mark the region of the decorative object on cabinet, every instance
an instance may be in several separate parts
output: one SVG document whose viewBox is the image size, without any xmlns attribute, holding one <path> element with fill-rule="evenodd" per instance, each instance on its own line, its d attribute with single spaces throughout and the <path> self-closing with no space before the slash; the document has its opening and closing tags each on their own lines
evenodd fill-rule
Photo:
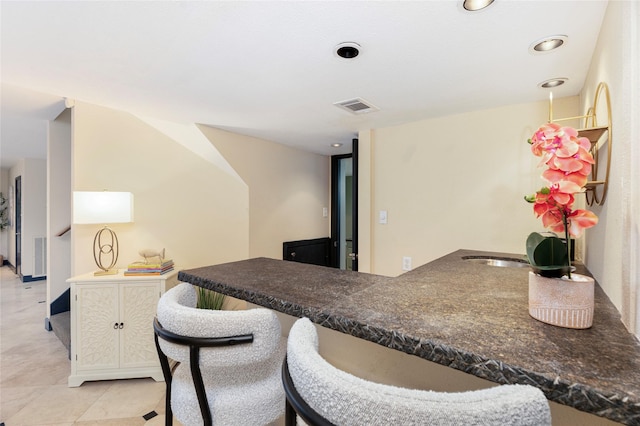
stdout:
<svg viewBox="0 0 640 426">
<path fill-rule="evenodd" d="M 154 342 L 154 334 L 151 325 L 155 316 L 158 300 L 165 291 L 177 285 L 177 270 L 161 276 L 141 276 L 127 277 L 121 272 L 115 275 L 96 276 L 92 273 L 69 278 L 71 299 L 71 373 L 68 379 L 68 386 L 73 387 L 79 386 L 85 381 L 151 377 L 157 381 L 163 381 L 163 374 L 158 360 Z"/>
<path fill-rule="evenodd" d="M 74 191 L 73 196 L 73 224 L 104 224 L 103 228 L 96 233 L 93 244 L 93 253 L 95 262 L 99 269 L 94 275 L 108 275 L 117 274 L 118 270 L 114 268 L 117 262 L 119 249 L 117 235 L 106 225 L 116 223 L 128 223 L 133 222 L 133 194 L 129 192 L 110 192 L 106 191 L 96 192 L 82 191 L 84 192 Z"/>
<path fill-rule="evenodd" d="M 139 255 L 143 257 L 145 263 L 153 263 L 150 261 L 157 257 L 159 262 L 163 262 L 165 258 L 165 250 L 164 248 L 160 250 L 150 249 L 143 249 L 139 251 Z"/>
<path fill-rule="evenodd" d="M 127 269 L 124 273 L 125 276 L 145 276 L 162 275 L 167 273 L 173 271 L 174 267 L 174 261 L 171 259 L 166 259 L 158 263 L 136 262 L 129 264 Z"/>
<path fill-rule="evenodd" d="M 591 179 L 587 182 L 585 195 L 588 206 L 595 204 L 602 205 L 605 201 L 607 193 L 612 151 L 612 122 L 611 103 L 608 85 L 604 82 L 600 82 L 596 89 L 593 106 L 589 107 L 585 115 L 561 118 L 553 118 L 553 97 L 551 93 L 549 99 L 549 123 L 572 120 L 583 120 L 582 128 L 578 129 L 578 136 L 587 138 L 591 144 L 590 152 L 594 158 L 594 162 L 592 166 Z M 598 111 L 602 95 L 604 99 L 605 112 Z M 601 150 L 606 146 L 606 156 L 603 161 Z"/>
<path fill-rule="evenodd" d="M 576 274 L 572 277 L 570 236 L 579 237 L 584 229 L 597 225 L 598 219 L 594 213 L 583 209 L 573 209 L 576 194 L 583 193 L 594 160 L 590 152 L 591 144 L 587 138 L 579 136 L 579 132 L 570 127 L 562 127 L 555 123 L 549 123 L 540 127 L 529 141 L 533 155 L 541 157 L 541 164 L 548 166 L 541 176 L 548 184 L 530 196 L 525 196 L 525 200 L 534 204 L 534 212 L 542 221 L 544 227 L 556 232 L 564 232 L 564 241 L 554 234 L 545 235 L 535 232 L 530 234 L 526 242 L 527 258 L 533 270 L 529 275 L 529 313 L 533 318 L 556 326 L 575 328 L 588 328 L 592 326 L 594 299 L 594 283 L 592 278 Z"/>
</svg>

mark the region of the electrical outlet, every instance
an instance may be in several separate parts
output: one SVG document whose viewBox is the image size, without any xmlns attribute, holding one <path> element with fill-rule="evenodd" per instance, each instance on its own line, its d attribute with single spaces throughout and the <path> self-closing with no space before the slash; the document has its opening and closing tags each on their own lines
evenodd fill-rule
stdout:
<svg viewBox="0 0 640 426">
<path fill-rule="evenodd" d="M 402 270 L 406 271 L 410 271 L 412 268 L 412 258 L 410 257 L 403 257 L 402 260 Z"/>
<path fill-rule="evenodd" d="M 327 207 L 323 207 L 323 212 L 322 210 L 323 217 L 326 217 L 324 218 L 328 217 L 328 209 Z"/>
</svg>

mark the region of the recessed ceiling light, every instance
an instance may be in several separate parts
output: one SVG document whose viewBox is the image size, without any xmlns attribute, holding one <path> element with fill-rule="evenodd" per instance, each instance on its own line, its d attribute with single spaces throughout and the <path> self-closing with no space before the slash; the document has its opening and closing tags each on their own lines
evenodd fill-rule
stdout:
<svg viewBox="0 0 640 426">
<path fill-rule="evenodd" d="M 334 52 L 339 57 L 347 59 L 352 59 L 358 56 L 360 52 L 360 46 L 358 43 L 350 42 L 345 42 L 339 44 L 335 47 Z"/>
<path fill-rule="evenodd" d="M 333 143 L 332 142 L 331 147 L 338 148 L 342 146 L 344 144 L 340 143 Z"/>
<path fill-rule="evenodd" d="M 476 11 L 481 10 L 487 7 L 492 4 L 494 0 L 464 0 L 462 4 L 463 8 L 468 11 Z"/>
<path fill-rule="evenodd" d="M 532 43 L 529 47 L 529 51 L 534 54 L 546 53 L 550 51 L 554 50 L 562 46 L 567 42 L 568 38 L 566 35 L 553 35 L 536 41 Z"/>
<path fill-rule="evenodd" d="M 565 83 L 569 79 L 565 78 L 553 78 L 555 79 L 550 79 L 539 83 L 538 87 L 543 88 L 552 88 L 557 87 Z"/>
</svg>

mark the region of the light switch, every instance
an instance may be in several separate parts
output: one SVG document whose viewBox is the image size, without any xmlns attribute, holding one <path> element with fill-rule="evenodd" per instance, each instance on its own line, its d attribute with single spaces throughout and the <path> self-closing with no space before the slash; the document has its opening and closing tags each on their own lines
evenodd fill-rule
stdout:
<svg viewBox="0 0 640 426">
<path fill-rule="evenodd" d="M 379 213 L 379 223 L 382 224 L 387 224 L 387 211 L 385 210 L 381 210 Z"/>
<path fill-rule="evenodd" d="M 412 268 L 412 258 L 410 257 L 403 257 L 402 260 L 402 270 L 406 271 L 410 271 Z"/>
<path fill-rule="evenodd" d="M 328 217 L 328 209 L 327 207 L 323 207 L 322 213 L 324 218 Z"/>
</svg>

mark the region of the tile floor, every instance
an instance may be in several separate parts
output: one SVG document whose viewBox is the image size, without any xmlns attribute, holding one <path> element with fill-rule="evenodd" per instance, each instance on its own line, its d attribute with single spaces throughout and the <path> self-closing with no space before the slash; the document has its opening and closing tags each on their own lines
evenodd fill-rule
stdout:
<svg viewBox="0 0 640 426">
<path fill-rule="evenodd" d="M 151 379 L 140 379 L 88 382 L 77 388 L 68 388 L 67 383 L 70 367 L 67 350 L 54 334 L 44 329 L 44 319 L 46 315 L 46 281 L 22 283 L 8 266 L 0 267 L 0 426 L 4 421 L 4 426 L 48 426 L 93 425 L 130 426 L 139 425 L 164 426 L 164 382 L 156 382 Z M 158 415 L 147 421 L 142 416 L 154 410 Z M 175 419 L 174 425 L 181 426 Z"/>
<path fill-rule="evenodd" d="M 88 382 L 77 388 L 68 388 L 67 383 L 70 367 L 67 350 L 54 334 L 45 330 L 44 321 L 46 314 L 46 281 L 22 283 L 8 266 L 0 267 L 0 422 L 7 426 L 53 425 L 57 426 L 78 425 L 164 425 L 164 383 L 146 379 L 141 379 Z M 142 416 L 154 410 L 159 414 L 147 422 Z"/>
</svg>

